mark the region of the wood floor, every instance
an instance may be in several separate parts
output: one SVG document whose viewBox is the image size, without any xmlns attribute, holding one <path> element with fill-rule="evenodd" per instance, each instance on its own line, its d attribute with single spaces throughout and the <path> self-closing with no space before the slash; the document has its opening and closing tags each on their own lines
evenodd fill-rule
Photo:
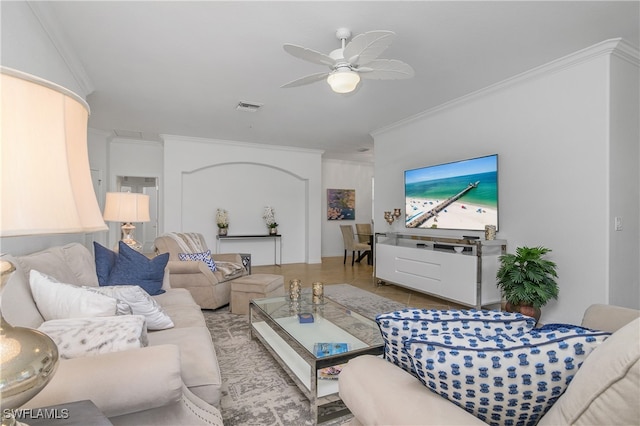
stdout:
<svg viewBox="0 0 640 426">
<path fill-rule="evenodd" d="M 347 283 L 382 296 L 405 304 L 409 307 L 431 309 L 453 309 L 463 307 L 452 302 L 429 296 L 391 284 L 378 285 L 373 276 L 373 267 L 366 264 L 366 260 L 351 266 L 351 258 L 347 257 L 347 263 L 343 265 L 343 257 L 324 257 L 321 264 L 308 264 L 304 263 L 292 264 L 287 264 L 280 266 L 269 265 L 252 267 L 252 274 L 261 273 L 284 275 L 285 287 L 291 279 L 301 279 L 303 287 L 308 288 L 315 281 L 322 281 L 325 285 L 343 283 Z"/>
</svg>

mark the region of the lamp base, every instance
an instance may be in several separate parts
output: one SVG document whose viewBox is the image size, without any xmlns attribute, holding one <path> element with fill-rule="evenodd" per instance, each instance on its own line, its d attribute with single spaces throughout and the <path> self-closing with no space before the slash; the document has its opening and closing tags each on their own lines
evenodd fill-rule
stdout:
<svg viewBox="0 0 640 426">
<path fill-rule="evenodd" d="M 22 327 L 13 327 L 5 321 L 0 312 L 0 397 L 2 401 L 2 426 L 22 425 L 15 419 L 13 410 L 19 408 L 31 399 L 45 387 L 52 377 L 58 365 L 58 351 L 57 347 L 51 338 L 38 330 Z M 2 261 L 2 279 L 1 288 L 4 286 L 15 269 L 10 262 Z"/>
<path fill-rule="evenodd" d="M 29 426 L 28 424 L 17 421 L 13 415 L 14 414 L 7 414 L 3 416 L 1 426 Z"/>
<path fill-rule="evenodd" d="M 121 240 L 131 248 L 137 251 L 141 251 L 142 245 L 134 239 L 134 235 L 135 227 L 132 223 L 124 223 L 121 227 L 122 235 Z"/>
</svg>

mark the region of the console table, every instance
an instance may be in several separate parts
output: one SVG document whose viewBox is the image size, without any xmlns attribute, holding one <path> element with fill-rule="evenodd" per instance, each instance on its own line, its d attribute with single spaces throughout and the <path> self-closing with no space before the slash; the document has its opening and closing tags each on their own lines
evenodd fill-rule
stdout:
<svg viewBox="0 0 640 426">
<path fill-rule="evenodd" d="M 388 234 L 386 239 L 376 243 L 376 258 L 375 275 L 377 279 L 389 282 L 461 304 L 479 309 L 483 306 L 501 303 L 501 294 L 496 285 L 496 275 L 499 264 L 499 256 L 506 253 L 506 240 L 487 240 L 467 238 L 452 238 L 418 235 Z"/>
<path fill-rule="evenodd" d="M 217 243 L 217 253 L 221 253 L 221 249 L 222 241 L 229 240 L 262 240 L 269 239 L 273 240 L 274 246 L 273 245 L 274 253 L 274 265 L 280 266 L 282 261 L 282 245 L 281 241 L 282 235 L 280 234 L 255 234 L 251 235 L 216 235 Z"/>
</svg>

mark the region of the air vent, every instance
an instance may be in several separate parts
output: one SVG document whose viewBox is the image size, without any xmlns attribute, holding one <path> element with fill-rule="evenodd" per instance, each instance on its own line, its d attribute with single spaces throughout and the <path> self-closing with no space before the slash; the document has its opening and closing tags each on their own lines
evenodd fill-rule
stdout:
<svg viewBox="0 0 640 426">
<path fill-rule="evenodd" d="M 252 102 L 240 101 L 236 107 L 237 110 L 249 112 L 255 112 L 260 108 L 264 105 L 263 104 Z"/>
</svg>

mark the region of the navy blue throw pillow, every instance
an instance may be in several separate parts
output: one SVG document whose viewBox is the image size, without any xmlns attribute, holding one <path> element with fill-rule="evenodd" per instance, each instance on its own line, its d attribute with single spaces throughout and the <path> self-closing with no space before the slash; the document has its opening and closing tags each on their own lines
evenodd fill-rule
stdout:
<svg viewBox="0 0 640 426">
<path fill-rule="evenodd" d="M 118 254 L 94 241 L 94 251 L 96 270 L 98 281 L 100 286 L 107 285 L 108 279 L 115 264 Z"/>
<path fill-rule="evenodd" d="M 162 288 L 164 275 L 164 271 L 169 259 L 169 253 L 165 253 L 149 259 L 144 255 L 131 248 L 120 240 L 119 245 L 119 252 L 112 270 L 105 285 L 138 285 L 151 295 L 158 295 L 166 292 Z"/>
</svg>

